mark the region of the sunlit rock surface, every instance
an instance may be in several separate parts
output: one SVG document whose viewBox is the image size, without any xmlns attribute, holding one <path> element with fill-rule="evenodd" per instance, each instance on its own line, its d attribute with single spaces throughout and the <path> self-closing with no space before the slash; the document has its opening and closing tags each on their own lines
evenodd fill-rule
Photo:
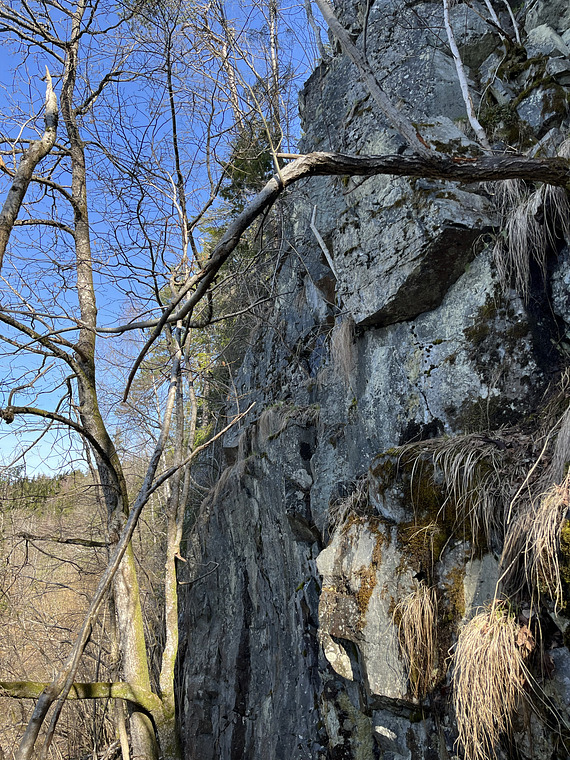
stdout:
<svg viewBox="0 0 570 760">
<path fill-rule="evenodd" d="M 489 437 L 499 452 L 509 431 L 537 423 L 543 413 L 544 394 L 557 377 L 570 347 L 570 256 L 551 251 L 544 271 L 532 264 L 528 299 L 500 284 L 491 252 L 497 220 L 491 189 L 387 178 L 345 180 L 320 178 L 293 189 L 288 199 L 290 249 L 280 259 L 275 279 L 277 298 L 252 339 L 237 378 L 228 413 L 257 402 L 244 423 L 224 437 L 225 465 L 216 489 L 208 496 L 188 545 L 183 579 L 179 697 L 186 757 L 198 760 L 448 759 L 459 751 L 445 662 L 461 625 L 494 596 L 499 576 L 500 534 L 485 542 L 458 524 L 457 506 L 443 489 L 441 472 L 425 454 L 403 461 L 395 448 L 411 442 L 456 439 L 470 432 Z M 497 151 L 521 139 L 524 148 L 543 140 L 538 150 L 553 154 L 569 131 L 567 58 L 562 45 L 570 45 L 568 4 L 563 0 L 540 0 L 519 23 L 522 39 L 537 49 L 538 60 L 506 62 L 496 31 L 482 20 L 484 4 L 455 4 L 453 17 L 478 109 Z M 383 85 L 434 148 L 468 158 L 478 150 L 470 136 L 453 63 L 442 35 L 441 3 L 378 0 L 369 7 L 367 51 Z M 316 69 L 300 96 L 304 149 L 393 154 L 406 148 L 378 114 L 351 64 L 333 47 L 334 57 Z M 439 646 L 432 694 L 425 700 L 415 698 L 398 640 L 398 604 L 424 583 L 437 590 Z M 568 720 L 570 668 L 565 620 L 545 607 L 544 688 L 556 721 Z M 520 713 L 514 721 L 512 750 L 500 749 L 500 758 L 567 758 L 559 737 L 534 715 Z M 340 17 L 361 46 L 365 4 L 344 0 L 338 7 Z M 528 432 L 523 461 L 534 462 L 536 436 Z M 313 217 L 334 266 L 333 272 L 310 226 Z M 505 7 L 495 3 L 502 24 L 513 34 Z M 480 104 L 477 93 L 492 93 Z"/>
</svg>

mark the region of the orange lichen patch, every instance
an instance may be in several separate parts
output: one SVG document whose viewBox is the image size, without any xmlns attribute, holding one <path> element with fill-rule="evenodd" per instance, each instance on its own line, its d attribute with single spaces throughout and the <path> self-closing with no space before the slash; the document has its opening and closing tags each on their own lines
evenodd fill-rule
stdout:
<svg viewBox="0 0 570 760">
<path fill-rule="evenodd" d="M 368 567 L 364 566 L 356 573 L 360 578 L 360 588 L 356 595 L 357 602 L 360 615 L 360 623 L 362 627 L 365 622 L 365 618 L 369 602 L 377 582 L 376 571 L 372 566 Z"/>
<path fill-rule="evenodd" d="M 386 538 L 385 534 L 380 529 L 381 522 L 376 519 L 367 519 L 366 526 L 375 537 L 375 542 L 371 558 L 370 564 L 361 567 L 356 574 L 360 579 L 360 588 L 356 594 L 356 598 L 360 617 L 359 626 L 361 628 L 365 625 L 368 606 L 372 595 L 377 583 L 377 572 L 380 566 L 382 559 L 382 546 Z"/>
</svg>

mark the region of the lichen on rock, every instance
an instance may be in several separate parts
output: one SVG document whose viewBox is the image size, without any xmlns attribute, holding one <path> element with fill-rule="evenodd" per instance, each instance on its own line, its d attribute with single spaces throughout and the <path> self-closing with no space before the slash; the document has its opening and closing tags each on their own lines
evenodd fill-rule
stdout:
<svg viewBox="0 0 570 760">
<path fill-rule="evenodd" d="M 252 336 L 228 408 L 258 402 L 241 430 L 229 431 L 224 441 L 228 469 L 202 512 L 191 547 L 195 582 L 184 591 L 182 678 L 186 756 L 202 760 L 249 758 L 394 758 L 446 760 L 458 753 L 455 717 L 449 707 L 449 653 L 462 626 L 501 589 L 503 541 L 519 508 L 518 488 L 534 490 L 548 472 L 560 416 L 569 404 L 564 390 L 554 418 L 545 412 L 548 398 L 570 356 L 570 260 L 560 219 L 545 227 L 552 199 L 539 203 L 528 185 L 511 211 L 547 235 L 540 264 L 531 251 L 525 265 L 525 292 L 517 292 L 514 271 L 493 257 L 494 236 L 504 239 L 510 229 L 494 188 L 384 177 L 358 182 L 316 177 L 289 196 L 287 238 L 292 246 L 275 273 L 276 298 L 267 321 Z M 528 150 L 550 156 L 560 149 L 570 126 L 566 59 L 559 46 L 570 44 L 568 2 L 539 0 L 519 9 L 520 46 L 504 3 L 494 3 L 509 40 L 484 21 L 485 3 L 456 3 L 451 10 L 477 106 L 495 151 Z M 369 6 L 366 50 L 377 75 L 431 146 L 466 161 L 479 150 L 468 131 L 462 97 L 447 44 L 433 31 L 441 26 L 441 3 L 382 0 Z M 300 95 L 304 150 L 397 153 L 406 147 L 376 110 L 347 58 L 335 48 L 331 59 L 317 68 Z M 524 593 L 510 592 L 517 626 L 543 624 L 545 650 L 535 655 L 542 664 L 550 720 L 569 720 L 564 702 L 570 671 L 568 611 L 570 538 L 566 521 L 558 545 L 564 604 L 558 612 L 547 596 L 529 613 Z M 437 601 L 437 672 L 426 688 L 415 692 L 398 637 L 398 603 L 416 593 L 423 583 Z M 567 757 L 566 739 L 540 728 L 539 718 L 528 719 L 529 740 L 521 711 L 514 719 L 511 752 L 526 760 Z M 353 0 L 339 0 L 335 10 L 361 46 L 365 8 Z M 310 228 L 313 215 L 335 265 L 333 272 Z"/>
</svg>

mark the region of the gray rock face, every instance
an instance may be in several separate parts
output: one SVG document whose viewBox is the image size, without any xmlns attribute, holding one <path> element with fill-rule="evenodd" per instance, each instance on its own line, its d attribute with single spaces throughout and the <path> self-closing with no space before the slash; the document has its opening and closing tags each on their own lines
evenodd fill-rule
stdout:
<svg viewBox="0 0 570 760">
<path fill-rule="evenodd" d="M 412 442 L 489 440 L 499 456 L 512 429 L 527 442 L 529 463 L 536 459 L 534 421 L 540 418 L 544 393 L 555 379 L 570 345 L 570 259 L 567 249 L 555 263 L 554 248 L 563 249 L 561 231 L 555 231 L 545 273 L 531 264 L 530 298 L 525 300 L 499 280 L 489 237 L 500 222 L 488 188 L 388 178 L 362 180 L 317 178 L 294 190 L 289 199 L 291 253 L 280 260 L 275 282 L 277 295 L 267 319 L 252 336 L 228 411 L 257 401 L 247 420 L 223 439 L 227 467 L 204 505 L 188 546 L 189 574 L 182 589 L 181 707 L 186 758 L 206 759 L 445 760 L 457 754 L 455 723 L 448 697 L 447 653 L 462 626 L 495 595 L 503 535 L 484 542 L 468 524 L 438 462 L 424 450 L 407 461 L 398 447 Z M 485 3 L 455 4 L 453 21 L 482 119 L 496 145 L 520 145 L 535 152 L 551 154 L 559 148 L 569 128 L 566 64 L 561 45 L 569 44 L 567 1 L 536 2 L 521 23 L 522 41 L 540 47 L 534 60 L 506 60 L 499 36 L 484 20 Z M 468 158 L 480 151 L 466 129 L 464 106 L 446 41 L 441 36 L 441 3 L 378 0 L 370 5 L 366 50 L 387 92 L 410 117 L 425 140 L 437 150 Z M 406 147 L 377 111 L 351 65 L 336 49 L 333 59 L 315 70 L 300 96 L 304 150 L 328 149 L 359 153 L 397 153 Z M 398 605 L 421 589 L 428 584 L 437 599 L 437 636 L 430 698 L 414 697 L 414 676 L 400 644 Z M 570 656 L 564 644 L 564 626 L 546 603 L 549 654 L 554 680 L 544 688 L 563 716 L 570 680 Z M 533 760 L 566 756 L 537 718 L 525 722 L 514 716 L 516 755 Z M 337 12 L 359 46 L 362 42 L 365 4 L 342 0 Z M 310 227 L 313 216 L 334 267 L 333 272 Z M 500 10 L 501 25 L 512 35 L 511 18 Z"/>
<path fill-rule="evenodd" d="M 525 28 L 528 32 L 540 25 L 547 24 L 561 34 L 567 33 L 570 27 L 570 9 L 564 0 L 538 0 L 538 2 L 530 4 L 531 6 L 525 20 Z"/>
<path fill-rule="evenodd" d="M 530 57 L 540 55 L 551 56 L 555 58 L 570 55 L 570 50 L 560 35 L 551 27 L 546 24 L 542 24 L 530 30 L 527 36 L 526 43 L 526 47 Z"/>
<path fill-rule="evenodd" d="M 389 700 L 401 700 L 407 697 L 407 675 L 400 658 L 396 628 L 392 621 L 390 607 L 394 599 L 408 592 L 413 584 L 410 572 L 398 573 L 402 558 L 396 546 L 395 530 L 388 528 L 376 519 L 356 520 L 336 531 L 331 542 L 318 558 L 317 567 L 323 581 L 319 607 L 320 634 L 333 641 L 340 639 L 353 642 L 358 649 L 364 668 L 367 691 L 372 695 Z M 346 677 L 334 658 L 329 657 L 325 647 L 325 655 L 335 670 Z"/>
<path fill-rule="evenodd" d="M 318 551 L 318 535 L 310 534 L 310 506 L 305 510 L 305 495 L 309 482 L 306 469 L 314 439 L 314 428 L 281 419 L 289 427 L 270 442 L 260 435 L 241 450 L 246 456 L 227 469 L 202 515 L 198 542 L 188 556 L 193 570 L 182 596 L 187 635 L 183 641 L 182 704 L 185 757 L 200 760 L 253 757 L 288 758 L 319 755 L 321 730 L 318 704 L 321 681 L 318 670 L 317 620 L 316 609 L 320 585 L 314 564 Z M 309 535 L 301 537 L 290 527 L 289 509 L 302 511 Z"/>
<path fill-rule="evenodd" d="M 416 182 L 413 188 L 409 182 L 386 178 L 374 178 L 350 195 L 351 205 L 341 214 L 332 238 L 334 260 L 339 276 L 339 295 L 358 325 L 386 325 L 411 319 L 438 306 L 449 288 L 458 278 L 475 255 L 474 245 L 484 232 L 490 231 L 492 215 L 488 202 L 480 196 L 447 187 L 442 183 Z M 361 284 L 357 292 L 354 288 L 355 278 Z"/>
</svg>

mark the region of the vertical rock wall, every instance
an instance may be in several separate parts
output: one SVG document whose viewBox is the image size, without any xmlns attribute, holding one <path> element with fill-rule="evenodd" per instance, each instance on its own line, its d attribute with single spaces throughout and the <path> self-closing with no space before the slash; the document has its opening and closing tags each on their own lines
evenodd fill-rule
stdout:
<svg viewBox="0 0 570 760">
<path fill-rule="evenodd" d="M 381 177 L 364 180 L 312 179 L 285 199 L 291 220 L 290 247 L 279 266 L 275 304 L 253 338 L 236 384 L 240 407 L 257 402 L 247 422 L 224 439 L 228 467 L 203 507 L 188 556 L 194 581 L 183 588 L 183 641 L 179 695 L 186 757 L 198 760 L 369 758 L 449 758 L 458 752 L 445 663 L 461 622 L 495 593 L 503 534 L 496 528 L 461 522 L 433 458 L 440 441 L 466 441 L 485 458 L 491 452 L 517 488 L 537 457 L 537 428 L 546 390 L 558 380 L 567 353 L 569 258 L 557 231 L 550 239 L 546 274 L 532 264 L 529 299 L 501 286 L 490 250 L 500 220 L 490 191 L 442 182 Z M 519 17 L 523 46 L 503 45 L 482 3 L 455 5 L 453 19 L 474 92 L 485 95 L 477 106 L 496 150 L 519 147 L 554 153 L 569 132 L 570 36 L 567 2 L 529 2 L 530 12 Z M 380 80 L 434 148 L 465 157 L 478 151 L 466 128 L 465 109 L 443 32 L 441 3 L 376 0 L 369 8 L 366 48 Z M 326 149 L 362 153 L 403 151 L 402 139 L 384 124 L 352 66 L 333 46 L 333 58 L 316 69 L 302 93 L 303 150 Z M 415 693 L 417 681 L 401 654 L 398 639 L 398 604 L 422 584 L 428 584 L 438 599 L 439 644 L 427 698 Z M 565 621 L 554 615 L 544 641 L 551 679 L 544 686 L 562 727 L 568 720 L 569 653 L 562 645 Z M 562 738 L 530 714 L 516 720 L 504 757 L 568 757 Z M 344 0 L 337 13 L 361 46 L 366 4 Z M 309 226 L 315 208 L 315 221 L 334 265 L 334 272 Z M 495 3 L 502 25 L 514 39 L 513 26 L 503 4 Z M 393 447 L 426 441 L 408 460 Z M 497 523 L 510 492 L 495 488 Z"/>
</svg>

